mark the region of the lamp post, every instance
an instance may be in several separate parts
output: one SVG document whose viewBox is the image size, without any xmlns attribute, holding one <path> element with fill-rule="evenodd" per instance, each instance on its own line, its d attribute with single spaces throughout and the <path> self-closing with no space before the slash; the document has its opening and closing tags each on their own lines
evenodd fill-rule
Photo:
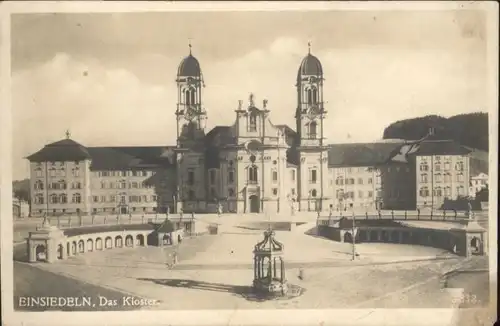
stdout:
<svg viewBox="0 0 500 326">
<path fill-rule="evenodd" d="M 355 239 L 355 214 L 353 209 L 352 214 L 352 260 L 354 261 L 356 257 Z"/>
</svg>

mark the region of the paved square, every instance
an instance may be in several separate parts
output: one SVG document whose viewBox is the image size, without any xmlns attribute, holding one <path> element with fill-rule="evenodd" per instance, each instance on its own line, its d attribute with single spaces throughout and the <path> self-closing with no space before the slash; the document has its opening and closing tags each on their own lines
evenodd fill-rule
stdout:
<svg viewBox="0 0 500 326">
<path fill-rule="evenodd" d="M 39 264 L 41 268 L 73 277 L 90 283 L 136 295 L 162 301 L 155 309 L 224 309 L 301 308 L 388 307 L 451 307 L 450 297 L 440 289 L 438 275 L 462 262 L 462 258 L 451 256 L 442 250 L 428 247 L 372 243 L 355 245 L 360 257 L 351 262 L 352 244 L 339 243 L 297 232 L 276 231 L 276 238 L 284 244 L 285 252 L 286 274 L 288 282 L 304 289 L 300 296 L 287 300 L 258 301 L 249 299 L 246 295 L 253 279 L 253 246 L 263 238 L 262 231 L 235 231 L 218 235 L 209 235 L 187 239 L 178 248 L 172 247 L 125 248 L 90 253 L 53 264 Z M 172 270 L 168 268 L 174 250 L 178 250 L 179 262 Z M 300 267 L 306 276 L 302 280 L 298 278 Z"/>
</svg>

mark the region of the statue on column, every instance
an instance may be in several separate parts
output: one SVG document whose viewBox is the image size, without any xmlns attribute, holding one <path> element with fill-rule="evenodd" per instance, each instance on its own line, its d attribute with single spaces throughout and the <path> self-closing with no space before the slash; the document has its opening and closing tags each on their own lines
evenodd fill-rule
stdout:
<svg viewBox="0 0 500 326">
<path fill-rule="evenodd" d="M 50 227 L 50 220 L 46 212 L 44 215 L 44 219 L 42 223 L 42 227 L 46 228 L 49 227 Z"/>
</svg>

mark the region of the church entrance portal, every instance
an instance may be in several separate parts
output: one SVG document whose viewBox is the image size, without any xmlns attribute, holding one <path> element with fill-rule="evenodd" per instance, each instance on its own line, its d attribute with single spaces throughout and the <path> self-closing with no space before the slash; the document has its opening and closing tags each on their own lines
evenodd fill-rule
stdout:
<svg viewBox="0 0 500 326">
<path fill-rule="evenodd" d="M 249 197 L 250 211 L 252 213 L 259 213 L 260 211 L 260 203 L 259 199 L 257 195 L 252 195 Z"/>
</svg>

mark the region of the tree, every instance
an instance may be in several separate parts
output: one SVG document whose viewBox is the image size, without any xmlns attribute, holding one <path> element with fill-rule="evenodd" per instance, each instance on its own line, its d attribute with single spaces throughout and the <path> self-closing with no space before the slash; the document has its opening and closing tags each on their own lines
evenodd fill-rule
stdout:
<svg viewBox="0 0 500 326">
<path fill-rule="evenodd" d="M 14 190 L 14 197 L 19 200 L 28 202 L 30 201 L 30 197 L 29 190 L 25 189 L 16 189 L 18 190 Z"/>
<path fill-rule="evenodd" d="M 453 140 L 463 145 L 485 151 L 488 151 L 488 114 L 483 112 L 464 114 L 454 116 L 447 118 L 435 115 L 421 117 L 397 121 L 385 128 L 383 136 L 384 140 L 393 138 L 409 140 L 417 140 L 424 136 L 428 133 L 429 128 L 434 128 L 435 133 L 432 139 L 447 140 Z"/>
</svg>

